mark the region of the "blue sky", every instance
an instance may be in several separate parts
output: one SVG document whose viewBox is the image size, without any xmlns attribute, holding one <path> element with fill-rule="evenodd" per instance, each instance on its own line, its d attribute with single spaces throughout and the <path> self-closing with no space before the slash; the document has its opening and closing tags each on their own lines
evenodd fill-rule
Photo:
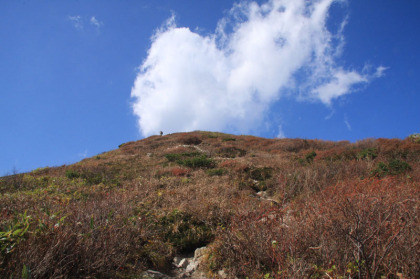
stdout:
<svg viewBox="0 0 420 279">
<path fill-rule="evenodd" d="M 394 0 L 303 1 L 279 0 L 250 2 L 218 0 L 206 1 L 185 0 L 103 1 L 45 1 L 0 1 L 0 176 L 15 170 L 22 172 L 41 167 L 68 164 L 118 147 L 120 143 L 140 139 L 162 130 L 166 133 L 195 130 L 215 130 L 238 134 L 251 134 L 269 138 L 280 137 L 355 141 L 366 138 L 404 138 L 410 134 L 420 132 L 419 88 L 420 42 L 420 2 L 415 0 L 398 1 Z"/>
</svg>

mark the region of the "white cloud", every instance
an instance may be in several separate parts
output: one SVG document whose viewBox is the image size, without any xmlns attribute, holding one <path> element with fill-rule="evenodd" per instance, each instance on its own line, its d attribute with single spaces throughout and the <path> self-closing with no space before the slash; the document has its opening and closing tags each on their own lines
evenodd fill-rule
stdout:
<svg viewBox="0 0 420 279">
<path fill-rule="evenodd" d="M 346 126 L 349 131 L 352 131 L 352 128 L 348 120 L 347 116 L 346 117 L 345 115 L 344 122 Z"/>
<path fill-rule="evenodd" d="M 335 72 L 331 73 L 331 77 L 330 77 L 328 82 L 322 84 L 312 90 L 312 94 L 314 94 L 317 99 L 321 100 L 324 104 L 330 105 L 332 100 L 351 92 L 351 88 L 353 85 L 365 82 L 368 82 L 368 78 L 354 71 L 349 72 L 341 69 L 335 69 Z"/>
<path fill-rule="evenodd" d="M 103 23 L 97 20 L 95 16 L 92 16 L 90 20 L 90 24 L 96 27 L 96 28 L 100 28 L 103 24 Z"/>
<path fill-rule="evenodd" d="M 278 127 L 278 131 L 277 138 L 285 138 L 286 136 L 283 130 L 283 129 L 282 125 L 279 125 Z"/>
<path fill-rule="evenodd" d="M 378 66 L 374 75 L 374 77 L 377 77 L 378 78 L 383 76 L 385 71 L 388 69 L 389 69 L 389 67 L 379 66 L 379 68 Z"/>
<path fill-rule="evenodd" d="M 142 64 L 131 93 L 134 99 L 133 110 L 138 119 L 139 129 L 144 136 L 155 134 L 161 130 L 167 133 L 179 131 L 204 130 L 214 130 L 236 132 L 247 132 L 259 129 L 271 106 L 286 94 L 290 94 L 302 100 L 317 100 L 327 105 L 341 96 L 351 93 L 355 85 L 369 82 L 372 78 L 381 76 L 385 68 L 380 66 L 374 74 L 360 73 L 354 70 L 346 70 L 339 66 L 336 61 L 342 51 L 344 43 L 343 30 L 348 18 L 343 20 L 337 34 L 331 34 L 326 27 L 329 9 L 333 2 L 344 2 L 340 0 L 320 0 L 316 1 L 296 0 L 271 0 L 261 5 L 254 2 L 240 2 L 233 7 L 228 17 L 221 19 L 214 34 L 203 36 L 185 27 L 177 27 L 173 16 L 166 25 L 155 33 L 147 57 Z M 284 135 L 280 125 L 279 136 Z"/>
<path fill-rule="evenodd" d="M 72 22 L 73 26 L 77 29 L 83 29 L 83 24 L 81 16 L 77 15 L 75 16 L 68 16 L 68 19 Z"/>
<path fill-rule="evenodd" d="M 68 16 L 68 18 L 76 29 L 83 30 L 87 23 L 88 24 L 89 24 L 95 28 L 99 29 L 103 24 L 103 22 L 99 21 L 95 16 L 91 16 L 89 20 L 88 21 L 88 17 L 83 17 L 79 15 L 75 15 L 77 16 Z"/>
<path fill-rule="evenodd" d="M 83 159 L 87 157 L 88 153 L 87 149 L 86 151 L 85 149 L 84 152 L 81 152 L 77 154 L 77 156 Z"/>
</svg>

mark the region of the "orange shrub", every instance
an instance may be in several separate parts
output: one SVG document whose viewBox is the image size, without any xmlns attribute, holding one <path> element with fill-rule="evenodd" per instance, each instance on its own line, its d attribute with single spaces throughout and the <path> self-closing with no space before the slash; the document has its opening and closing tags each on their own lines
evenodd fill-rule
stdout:
<svg viewBox="0 0 420 279">
<path fill-rule="evenodd" d="M 265 209 L 238 215 L 234 217 L 229 228 L 220 232 L 219 240 L 214 249 L 216 267 L 226 267 L 234 275 L 242 277 L 262 278 L 267 273 L 276 278 L 306 278 L 311 277 L 322 278 L 327 277 L 378 278 L 382 276 L 391 277 L 420 278 L 420 252 L 418 238 L 420 234 L 419 207 L 419 184 L 392 178 L 385 179 L 349 180 L 327 188 L 307 199 L 300 199 L 288 207 Z"/>
<path fill-rule="evenodd" d="M 172 175 L 177 176 L 188 176 L 190 172 L 188 169 L 179 167 L 173 167 L 171 171 Z"/>
</svg>

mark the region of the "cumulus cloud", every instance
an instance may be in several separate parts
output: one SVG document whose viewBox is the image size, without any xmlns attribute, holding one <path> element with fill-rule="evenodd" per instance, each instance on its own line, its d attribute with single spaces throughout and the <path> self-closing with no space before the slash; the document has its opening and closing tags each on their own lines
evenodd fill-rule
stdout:
<svg viewBox="0 0 420 279">
<path fill-rule="evenodd" d="M 369 82 L 373 78 L 381 76 L 387 68 L 379 67 L 374 74 L 345 69 L 337 63 L 345 43 L 342 33 L 348 18 L 343 19 L 338 32 L 333 35 L 326 27 L 329 9 L 334 2 L 343 2 L 343 0 L 272 0 L 260 5 L 254 2 L 242 2 L 235 4 L 226 18 L 221 19 L 215 32 L 209 35 L 201 35 L 185 27 L 177 27 L 173 16 L 152 38 L 152 43 L 147 56 L 140 67 L 131 94 L 134 99 L 133 110 L 138 119 L 140 132 L 145 136 L 158 133 L 161 129 L 166 133 L 179 131 L 210 130 L 237 132 L 246 132 L 258 130 L 267 116 L 271 106 L 285 95 L 291 95 L 302 100 L 316 100 L 330 106 L 335 99 L 352 92 L 356 85 Z M 284 136 L 281 124 L 276 124 L 279 128 L 278 136 Z"/>
</svg>

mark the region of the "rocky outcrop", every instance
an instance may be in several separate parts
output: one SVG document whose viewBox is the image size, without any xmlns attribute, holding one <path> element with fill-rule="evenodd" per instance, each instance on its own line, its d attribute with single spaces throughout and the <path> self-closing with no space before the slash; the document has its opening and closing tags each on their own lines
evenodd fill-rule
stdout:
<svg viewBox="0 0 420 279">
<path fill-rule="evenodd" d="M 145 271 L 141 275 L 141 279 L 178 279 L 182 278 L 201 279 L 205 279 L 209 278 L 205 274 L 200 268 L 203 261 L 204 257 L 208 251 L 208 247 L 203 247 L 195 250 L 193 257 L 175 257 L 173 263 L 174 268 L 171 275 L 164 274 L 160 272 L 152 270 Z M 223 275 L 218 278 L 227 278 L 224 272 L 220 271 L 221 275 Z"/>
</svg>

